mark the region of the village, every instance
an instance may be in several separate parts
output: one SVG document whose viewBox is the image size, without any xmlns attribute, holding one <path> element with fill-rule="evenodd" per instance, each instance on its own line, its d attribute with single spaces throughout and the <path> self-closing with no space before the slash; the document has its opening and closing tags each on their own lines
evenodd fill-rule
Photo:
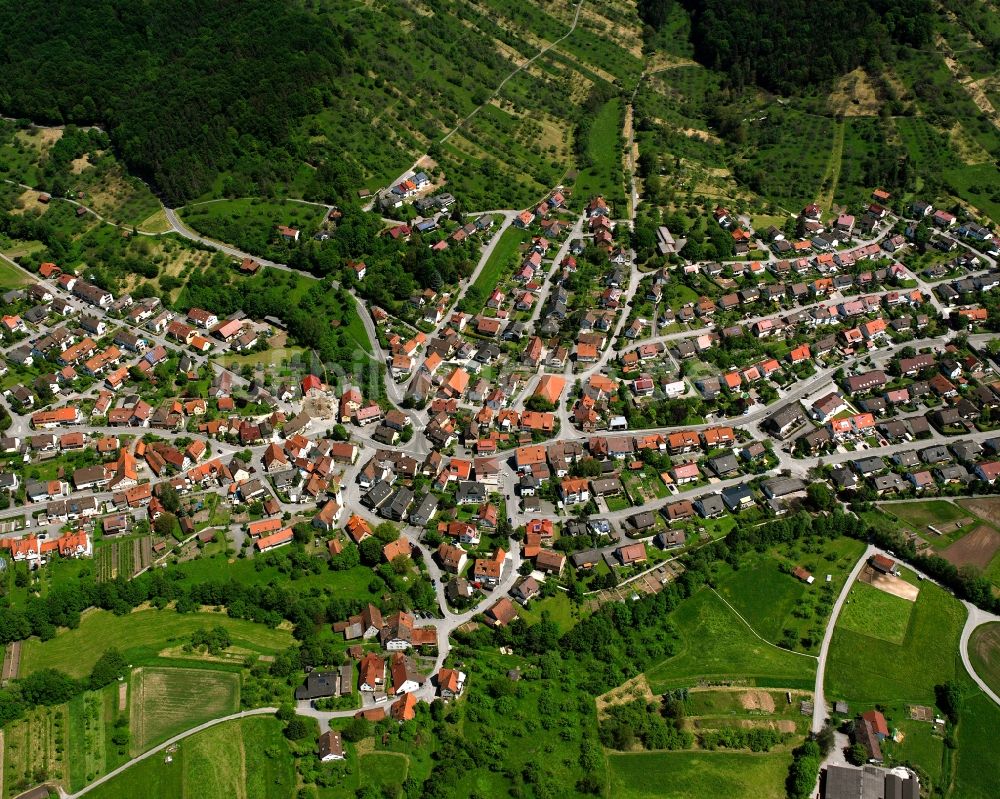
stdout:
<svg viewBox="0 0 1000 799">
<path fill-rule="evenodd" d="M 384 397 L 365 396 L 359 385 L 315 370 L 260 369 L 249 378 L 223 364 L 221 355 L 267 351 L 282 322 L 219 316 L 210 309 L 172 310 L 156 298 L 117 297 L 53 263 L 43 263 L 30 286 L 3 294 L 3 394 L 12 415 L 0 441 L 3 547 L 15 563 L 42 570 L 55 558 L 95 558 L 105 579 L 126 578 L 218 543 L 249 559 L 316 536 L 309 552 L 334 564 L 347 557 L 431 584 L 437 611 L 383 610 L 371 602 L 332 628 L 349 643 L 339 669 L 311 672 L 295 694 L 298 713 L 321 720 L 320 759 L 345 757 L 335 718 L 412 720 L 418 702 L 458 699 L 474 676 L 449 660 L 452 633 L 481 624 L 504 628 L 544 599 L 566 593 L 592 607 L 660 591 L 684 572 L 679 556 L 724 537 L 737 521 L 776 519 L 799 510 L 828 511 L 832 501 L 995 493 L 1000 472 L 1000 384 L 986 295 L 1000 284 L 996 245 L 990 231 L 921 202 L 894 214 L 879 190 L 866 208 L 825 221 L 815 204 L 800 211 L 796 242 L 775 227 L 759 233 L 722 207 L 712 220 L 731 236 L 738 261 L 687 263 L 669 229 L 660 228 L 657 246 L 673 263 L 644 273 L 634 262 L 626 221 L 615 221 L 602 197 L 590 198 L 576 217 L 559 189 L 531 210 L 477 216 L 462 227 L 445 218 L 451 195 L 426 192 L 427 178 L 417 174 L 375 198 L 388 212 L 410 204 L 440 214 L 386 229 L 393 238 L 438 230 L 437 248 L 476 238 L 484 247 L 476 275 L 492 264 L 495 245 L 513 230 L 519 243 L 490 290 L 477 298 L 474 277 L 459 290 L 413 296 L 406 320 L 371 306 L 364 327 L 386 376 Z M 905 262 L 919 222 L 931 225 L 940 265 L 915 272 Z M 886 721 L 865 711 L 857 737 L 875 764 Z M 142 540 L 130 572 L 118 563 L 115 538 Z M 256 275 L 261 263 L 244 256 L 232 264 L 238 274 Z M 798 565 L 792 576 L 811 586 L 817 577 Z M 871 564 L 891 574 L 896 565 L 877 554 Z M 366 279 L 365 264 L 351 262 L 356 281 Z M 301 231 L 282 227 L 278 235 L 297 241 Z"/>
</svg>

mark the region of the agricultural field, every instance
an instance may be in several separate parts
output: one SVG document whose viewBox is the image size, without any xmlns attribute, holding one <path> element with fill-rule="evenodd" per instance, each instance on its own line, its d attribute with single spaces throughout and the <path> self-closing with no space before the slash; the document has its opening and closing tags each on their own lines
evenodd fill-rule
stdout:
<svg viewBox="0 0 1000 799">
<path fill-rule="evenodd" d="M 669 786 L 669 796 L 699 799 L 723 796 L 762 799 L 782 799 L 786 795 L 784 785 L 791 759 L 789 754 L 763 754 L 707 752 L 657 752 L 653 753 L 626 753 L 609 755 L 611 789 L 612 795 L 621 799 L 657 799 L 664 796 L 665 786 Z"/>
<path fill-rule="evenodd" d="M 280 722 L 270 716 L 223 723 L 195 735 L 137 764 L 91 792 L 92 799 L 116 799 L 139 796 L 151 799 L 290 799 L 295 795 L 295 776 L 293 759 L 281 732 Z"/>
<path fill-rule="evenodd" d="M 888 593 L 868 584 L 857 582 L 852 588 L 837 620 L 838 627 L 864 634 L 899 645 L 904 642 L 914 604 L 908 600 Z"/>
<path fill-rule="evenodd" d="M 784 651 L 761 639 L 710 589 L 703 589 L 680 606 L 672 616 L 680 638 L 679 650 L 677 654 L 647 671 L 647 677 L 654 693 L 661 693 L 670 688 L 733 683 L 766 687 L 811 688 L 816 663 L 813 657 Z"/>
<path fill-rule="evenodd" d="M 45 780 L 57 781 L 68 787 L 70 782 L 70 754 L 71 736 L 70 713 L 68 705 L 34 707 L 24 718 L 5 727 L 3 734 L 3 797 L 13 796 Z"/>
<path fill-rule="evenodd" d="M 95 579 L 99 582 L 116 580 L 119 576 L 129 579 L 150 566 L 153 556 L 151 535 L 104 542 L 95 553 Z"/>
<path fill-rule="evenodd" d="M 1000 694 L 1000 622 L 994 622 L 979 626 L 973 632 L 969 641 L 969 657 L 976 672 L 980 678 L 996 692 Z"/>
<path fill-rule="evenodd" d="M 129 746 L 127 741 L 115 743 L 116 735 L 128 734 L 128 688 L 126 682 L 111 685 L 99 691 L 86 692 L 75 697 L 69 703 L 69 756 L 70 788 L 76 791 L 97 777 L 117 767 L 129 759 Z"/>
<path fill-rule="evenodd" d="M 138 754 L 158 743 L 208 720 L 236 712 L 239 707 L 240 678 L 238 674 L 200 669 L 190 669 L 146 667 L 134 670 L 131 679 L 131 725 L 133 754 Z"/>
<path fill-rule="evenodd" d="M 897 644 L 869 634 L 846 628 L 839 620 L 832 640 L 827 667 L 827 693 L 830 699 L 845 699 L 857 706 L 898 701 L 934 704 L 934 686 L 956 677 L 961 668 L 958 659 L 958 643 L 966 612 L 960 603 L 939 587 L 926 582 L 921 584 L 904 640 Z M 916 582 L 911 573 L 906 573 L 906 580 Z"/>
<path fill-rule="evenodd" d="M 83 614 L 79 628 L 62 631 L 49 641 L 26 640 L 22 648 L 20 674 L 25 675 L 46 667 L 56 668 L 73 677 L 86 676 L 106 649 L 114 647 L 119 649 L 133 665 L 155 664 L 162 661 L 166 651 L 168 660 L 188 657 L 181 652 L 181 646 L 189 640 L 191 633 L 202 627 L 224 626 L 230 634 L 234 646 L 225 654 L 232 653 L 239 664 L 247 655 L 272 655 L 292 644 L 291 633 L 284 629 L 271 629 L 252 622 L 231 618 L 224 614 L 208 613 L 180 614 L 170 610 L 138 610 L 120 617 L 104 610 L 93 610 Z"/>
</svg>

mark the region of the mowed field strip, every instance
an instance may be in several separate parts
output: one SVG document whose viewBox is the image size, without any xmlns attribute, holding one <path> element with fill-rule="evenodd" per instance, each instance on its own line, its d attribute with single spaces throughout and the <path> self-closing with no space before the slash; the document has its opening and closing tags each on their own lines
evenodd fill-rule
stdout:
<svg viewBox="0 0 1000 799">
<path fill-rule="evenodd" d="M 180 614 L 170 610 L 155 610 L 145 609 L 119 617 L 107 611 L 97 610 L 84 613 L 78 628 L 65 631 L 45 642 L 35 639 L 25 640 L 21 655 L 20 675 L 24 676 L 46 667 L 56 668 L 75 678 L 86 677 L 105 650 L 116 648 L 124 654 L 132 665 L 142 665 L 158 658 L 163 649 L 189 642 L 191 634 L 200 628 L 223 626 L 229 632 L 233 645 L 257 654 L 272 655 L 292 644 L 291 632 L 283 629 L 272 629 L 260 624 L 215 613 L 198 613 Z"/>
<path fill-rule="evenodd" d="M 132 675 L 131 729 L 133 754 L 138 754 L 152 746 L 200 723 L 236 712 L 239 706 L 239 675 L 235 673 L 196 669 L 146 667 L 135 670 Z"/>
</svg>

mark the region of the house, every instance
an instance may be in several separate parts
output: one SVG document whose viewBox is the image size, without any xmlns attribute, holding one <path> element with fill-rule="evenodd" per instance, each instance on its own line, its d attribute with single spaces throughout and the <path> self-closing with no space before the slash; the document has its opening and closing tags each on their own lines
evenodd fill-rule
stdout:
<svg viewBox="0 0 1000 799">
<path fill-rule="evenodd" d="M 385 660 L 374 653 L 367 653 L 359 663 L 359 687 L 362 692 L 368 692 L 385 691 Z"/>
<path fill-rule="evenodd" d="M 721 492 L 722 499 L 726 507 L 732 512 L 738 512 L 754 505 L 755 503 L 752 492 L 746 484 L 740 484 L 740 485 L 728 487 Z"/>
<path fill-rule="evenodd" d="M 320 735 L 318 742 L 318 746 L 319 758 L 321 762 L 328 762 L 344 760 L 345 756 L 340 731 L 330 730 Z"/>
<path fill-rule="evenodd" d="M 440 696 L 445 699 L 451 699 L 459 697 L 462 693 L 467 679 L 466 673 L 456 669 L 442 668 L 438 673 L 435 678 Z"/>
<path fill-rule="evenodd" d="M 869 564 L 874 570 L 887 575 L 898 575 L 898 567 L 895 561 L 884 555 L 878 553 L 869 558 Z"/>
<path fill-rule="evenodd" d="M 504 596 L 494 605 L 487 610 L 485 615 L 495 627 L 501 627 L 509 625 L 517 616 L 517 611 L 510 599 Z"/>
<path fill-rule="evenodd" d="M 615 555 L 623 566 L 628 566 L 643 562 L 647 559 L 645 545 L 640 542 L 618 547 L 614 552 Z"/>
</svg>

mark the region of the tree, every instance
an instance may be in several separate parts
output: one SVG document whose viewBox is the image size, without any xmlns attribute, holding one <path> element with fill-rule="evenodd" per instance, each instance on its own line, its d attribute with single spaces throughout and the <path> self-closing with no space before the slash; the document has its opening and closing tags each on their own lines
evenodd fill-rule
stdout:
<svg viewBox="0 0 1000 799">
<path fill-rule="evenodd" d="M 356 742 L 368 737 L 372 734 L 372 725 L 367 719 L 361 718 L 352 718 L 345 726 L 342 731 L 343 738 L 349 742 Z"/>
<path fill-rule="evenodd" d="M 382 522 L 374 528 L 373 533 L 376 538 L 384 543 L 391 543 L 399 538 L 399 531 L 396 526 L 388 522 Z"/>
<path fill-rule="evenodd" d="M 957 725 L 959 718 L 959 713 L 962 699 L 960 686 L 954 681 L 950 681 L 935 686 L 936 703 L 951 723 L 953 725 Z"/>
<path fill-rule="evenodd" d="M 159 487 L 159 498 L 165 510 L 172 514 L 176 515 L 180 508 L 180 497 L 175 487 L 169 483 L 162 483 Z"/>
<path fill-rule="evenodd" d="M 836 503 L 836 499 L 833 493 L 826 483 L 817 481 L 810 484 L 807 489 L 807 499 L 811 507 L 817 511 L 832 511 Z"/>
<path fill-rule="evenodd" d="M 332 436 L 334 440 L 341 441 L 345 441 L 349 440 L 349 433 L 344 425 L 337 423 L 332 429 Z"/>
<path fill-rule="evenodd" d="M 304 721 L 296 715 L 295 717 L 288 721 L 284 729 L 285 736 L 290 740 L 296 741 L 305 738 L 308 734 L 308 728 Z"/>
<path fill-rule="evenodd" d="M 111 648 L 104 652 L 92 669 L 89 680 L 91 690 L 95 690 L 110 684 L 124 676 L 128 670 L 128 665 L 124 657 L 117 649 Z"/>
<path fill-rule="evenodd" d="M 849 763 L 856 766 L 864 765 L 868 759 L 868 751 L 861 743 L 854 743 L 847 749 L 846 757 Z"/>
<path fill-rule="evenodd" d="M 369 536 L 364 539 L 359 546 L 360 559 L 362 564 L 368 566 L 375 566 L 381 561 L 382 553 L 382 545 L 381 541 L 373 536 Z"/>
<path fill-rule="evenodd" d="M 174 530 L 177 522 L 176 517 L 171 513 L 167 512 L 163 512 L 155 519 L 153 527 L 157 535 L 167 537 L 173 535 Z"/>
</svg>

